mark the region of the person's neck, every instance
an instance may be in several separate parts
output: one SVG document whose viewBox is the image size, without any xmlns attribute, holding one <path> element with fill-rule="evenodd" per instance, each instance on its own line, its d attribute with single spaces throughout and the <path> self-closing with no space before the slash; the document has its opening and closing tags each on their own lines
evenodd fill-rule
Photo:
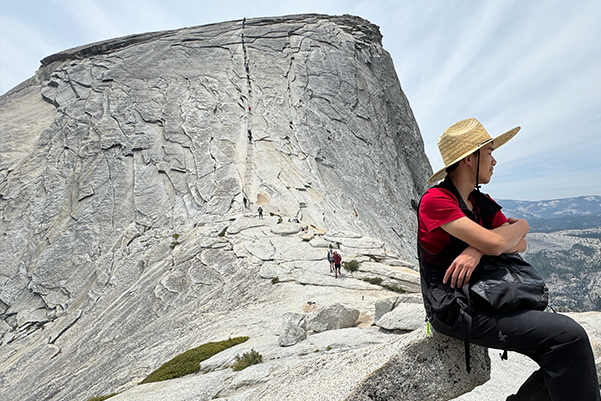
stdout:
<svg viewBox="0 0 601 401">
<path fill-rule="evenodd" d="M 457 189 L 462 198 L 466 204 L 466 205 L 471 206 L 471 201 L 469 201 L 469 196 L 474 189 L 475 183 L 473 179 L 471 180 L 464 177 L 459 176 L 455 175 L 450 177 L 451 180 Z"/>
</svg>

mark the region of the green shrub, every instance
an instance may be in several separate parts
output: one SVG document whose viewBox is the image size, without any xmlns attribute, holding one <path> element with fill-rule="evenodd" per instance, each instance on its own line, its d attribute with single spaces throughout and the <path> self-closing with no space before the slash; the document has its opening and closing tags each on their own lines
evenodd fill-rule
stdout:
<svg viewBox="0 0 601 401">
<path fill-rule="evenodd" d="M 173 237 L 174 241 L 172 241 L 170 245 L 171 249 L 172 249 L 176 248 L 174 247 L 180 244 L 180 242 L 178 240 L 180 236 L 180 235 L 176 233 L 172 235 L 172 239 Z"/>
<path fill-rule="evenodd" d="M 404 291 L 402 288 L 390 285 L 383 284 L 385 285 L 380 285 L 383 287 L 391 291 L 399 293 L 405 293 L 405 289 Z"/>
<path fill-rule="evenodd" d="M 274 284 L 280 283 L 279 282 L 279 277 L 275 276 L 277 277 L 273 277 L 271 280 L 271 283 Z"/>
<path fill-rule="evenodd" d="M 381 285 L 383 280 L 382 278 L 378 277 L 375 277 L 371 278 L 363 278 L 363 281 L 365 281 L 371 284 L 376 285 Z"/>
<path fill-rule="evenodd" d="M 113 394 L 105 395 L 106 396 L 93 397 L 87 400 L 90 401 L 103 401 L 120 393 L 111 393 Z"/>
<path fill-rule="evenodd" d="M 262 355 L 258 352 L 253 349 L 249 352 L 242 353 L 242 356 L 236 354 L 236 360 L 232 366 L 234 371 L 240 371 L 244 369 L 249 366 L 262 362 Z"/>
<path fill-rule="evenodd" d="M 358 271 L 359 267 L 359 262 L 356 260 L 354 259 L 348 262 L 343 262 L 342 264 L 345 270 L 346 270 L 349 272 L 354 272 Z"/>
<path fill-rule="evenodd" d="M 404 292 L 406 291 L 399 287 L 393 286 L 395 285 L 382 284 L 383 280 L 382 278 L 376 277 L 372 277 L 368 278 L 363 278 L 362 280 L 374 285 L 378 285 L 384 288 L 394 292 L 401 293 L 406 293 Z"/>
<path fill-rule="evenodd" d="M 214 355 L 226 349 L 247 341 L 249 337 L 237 337 L 219 342 L 210 342 L 189 350 L 183 353 L 178 355 L 164 364 L 144 379 L 140 384 L 154 382 L 171 379 L 198 372 L 200 369 L 200 363 Z"/>
</svg>

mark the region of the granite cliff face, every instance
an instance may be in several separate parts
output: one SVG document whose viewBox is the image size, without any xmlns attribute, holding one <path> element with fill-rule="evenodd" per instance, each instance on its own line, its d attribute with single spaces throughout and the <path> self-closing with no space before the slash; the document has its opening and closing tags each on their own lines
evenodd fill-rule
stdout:
<svg viewBox="0 0 601 401">
<path fill-rule="evenodd" d="M 91 283 L 89 279 L 69 280 L 73 274 L 90 278 L 97 272 L 98 261 L 142 232 L 159 228 L 182 232 L 236 209 L 241 210 L 244 195 L 257 207 L 324 228 L 356 231 L 385 240 L 388 248 L 410 259 L 414 254 L 414 208 L 429 170 L 419 131 L 398 82 L 389 55 L 381 48 L 379 29 L 366 21 L 350 17 L 322 18 L 316 16 L 270 20 L 241 21 L 118 39 L 74 49 L 45 58 L 36 76 L 3 98 L 3 140 L 9 143 L 9 151 L 3 151 L 1 192 L 4 233 L 11 232 L 2 251 L 7 263 L 4 273 L 12 279 L 24 265 L 32 288 L 57 312 L 66 309 Z M 10 118 L 11 110 L 18 114 L 23 103 L 42 114 L 33 129 Z"/>
<path fill-rule="evenodd" d="M 298 310 L 307 299 L 346 298 L 344 291 L 362 291 L 372 303 L 391 292 L 358 279 L 335 280 L 328 275 L 325 246 L 338 246 L 345 259 L 357 258 L 366 264 L 357 274 L 380 276 L 397 286 L 417 290 L 414 262 L 415 206 L 431 171 L 417 126 L 376 26 L 358 17 L 305 15 L 280 18 L 246 20 L 119 38 L 68 50 L 45 58 L 36 75 L 0 98 L 2 146 L 0 163 L 1 271 L 2 386 L 20 399 L 75 399 L 126 388 L 178 352 L 202 343 L 236 334 L 255 336 L 276 331 L 281 313 Z M 380 265 L 409 271 L 383 273 Z M 265 220 L 256 218 L 259 205 L 263 208 Z M 262 323 L 261 310 L 274 318 Z M 271 285 L 270 277 L 277 276 L 283 284 Z M 405 282 L 398 276 L 413 275 Z"/>
<path fill-rule="evenodd" d="M 415 353 L 415 341 L 427 341 L 433 352 L 463 348 L 447 339 L 424 337 L 425 330 L 404 337 L 424 320 L 415 307 L 410 324 L 400 321 L 406 313 L 385 317 L 399 302 L 391 287 L 414 293 L 420 290 L 415 265 L 415 210 L 430 170 L 420 134 L 377 27 L 359 17 L 306 15 L 236 21 L 171 31 L 135 35 L 79 47 L 46 57 L 36 75 L 0 98 L 0 233 L 0 340 L 0 398 L 27 400 L 86 400 L 93 396 L 125 391 L 114 399 L 282 399 L 286 396 L 340 400 L 353 394 L 367 398 L 375 385 L 403 396 L 398 377 L 411 377 L 414 360 L 429 360 Z M 281 317 L 290 312 L 301 313 L 307 300 L 322 308 L 339 303 L 360 316 L 354 324 L 333 334 L 310 332 L 308 338 L 286 348 L 277 344 Z M 210 372 L 160 384 L 135 385 L 153 370 L 177 354 L 202 343 L 249 335 L 249 343 L 206 363 Z M 440 370 L 458 372 L 445 383 L 423 372 L 422 382 L 440 384 L 421 391 L 415 399 L 451 398 L 487 380 L 486 355 L 474 349 L 483 366 L 477 375 L 464 376 L 461 358 L 450 359 Z M 251 346 L 261 351 L 266 362 L 237 374 L 226 368 L 237 352 Z M 330 245 L 339 250 L 345 261 L 358 260 L 359 270 L 336 279 L 330 274 L 325 255 Z M 329 367 L 341 380 L 326 380 L 314 365 Z M 370 324 L 385 320 L 386 333 Z M 305 378 L 293 387 L 285 385 L 301 375 Z"/>
</svg>

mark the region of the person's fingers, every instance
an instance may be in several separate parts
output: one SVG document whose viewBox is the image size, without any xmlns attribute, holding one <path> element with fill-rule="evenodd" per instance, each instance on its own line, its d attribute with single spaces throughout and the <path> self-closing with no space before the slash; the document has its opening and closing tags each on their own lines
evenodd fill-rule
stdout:
<svg viewBox="0 0 601 401">
<path fill-rule="evenodd" d="M 457 276 L 457 286 L 458 288 L 463 286 L 465 274 L 466 274 L 464 266 L 462 266 L 462 270 L 461 268 Z"/>
<path fill-rule="evenodd" d="M 461 273 L 461 267 L 456 267 L 453 273 L 452 278 L 451 284 L 451 288 L 456 288 L 457 285 L 459 281 Z"/>
<path fill-rule="evenodd" d="M 456 282 L 457 270 L 457 265 L 453 262 L 446 273 L 445 278 L 442 283 L 446 283 L 450 281 L 449 285 L 450 284 L 451 288 L 454 288 Z"/>
<path fill-rule="evenodd" d="M 463 282 L 464 284 L 468 284 L 470 280 L 471 276 L 472 270 L 468 270 L 465 275 L 464 278 Z"/>
<path fill-rule="evenodd" d="M 443 283 L 447 283 L 450 279 L 450 284 L 451 288 L 460 287 L 468 283 L 471 277 L 472 269 L 464 265 L 459 264 L 454 262 L 447 270 L 443 279 Z"/>
<path fill-rule="evenodd" d="M 450 264 L 452 265 L 446 270 L 445 275 L 443 279 L 443 284 L 446 284 L 451 276 L 453 272 L 454 266 L 454 264 Z"/>
</svg>

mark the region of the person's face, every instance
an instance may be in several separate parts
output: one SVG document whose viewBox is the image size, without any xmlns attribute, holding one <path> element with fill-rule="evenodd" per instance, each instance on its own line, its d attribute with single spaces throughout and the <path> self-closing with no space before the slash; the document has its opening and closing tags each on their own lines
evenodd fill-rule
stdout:
<svg viewBox="0 0 601 401">
<path fill-rule="evenodd" d="M 483 147 L 480 151 L 480 163 L 479 180 L 480 184 L 486 184 L 490 182 L 493 172 L 493 168 L 497 163 L 495 159 L 492 154 L 494 149 L 494 146 L 491 142 Z"/>
</svg>

